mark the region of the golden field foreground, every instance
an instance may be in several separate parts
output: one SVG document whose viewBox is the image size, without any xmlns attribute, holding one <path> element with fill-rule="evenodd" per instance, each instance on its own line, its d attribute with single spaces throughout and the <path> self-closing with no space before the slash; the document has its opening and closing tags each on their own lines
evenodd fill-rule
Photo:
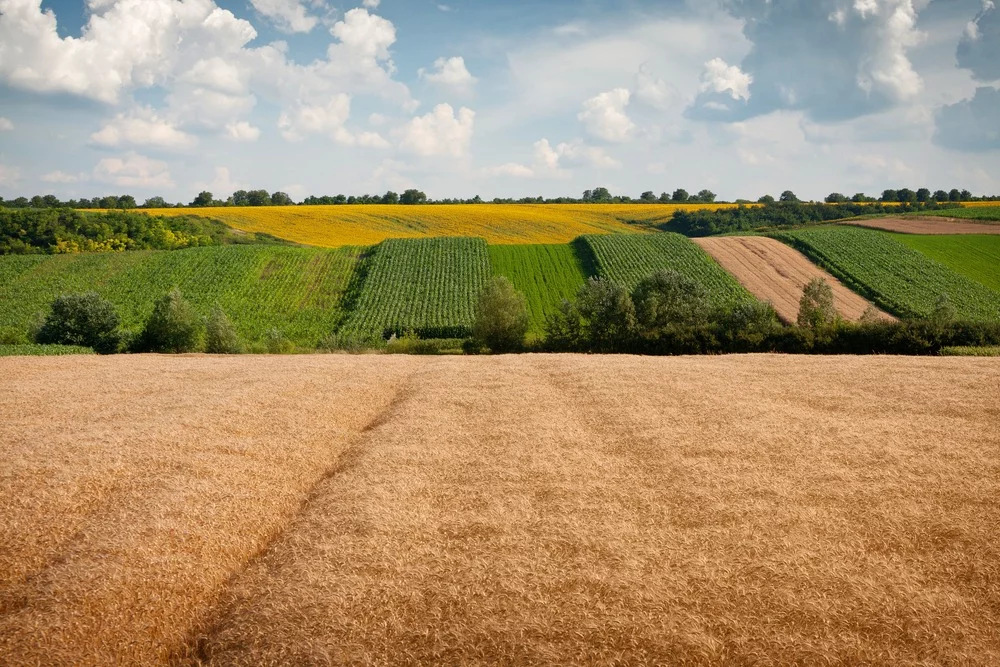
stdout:
<svg viewBox="0 0 1000 667">
<path fill-rule="evenodd" d="M 698 204 L 475 204 L 471 205 L 353 205 L 147 209 L 148 214 L 169 216 L 194 215 L 216 219 L 233 228 L 252 233 L 265 233 L 297 243 L 326 247 L 374 245 L 389 238 L 458 237 L 481 237 L 494 244 L 544 244 L 567 243 L 584 234 L 635 233 L 671 219 L 675 210 L 719 209 L 728 205 Z"/>
<path fill-rule="evenodd" d="M 708 358 L 651 358 L 566 355 L 448 358 L 366 356 L 1 358 L 0 401 L 0 664 L 614 664 L 998 664 L 1000 658 L 1000 405 L 1000 361 L 994 359 L 741 356 Z"/>
</svg>

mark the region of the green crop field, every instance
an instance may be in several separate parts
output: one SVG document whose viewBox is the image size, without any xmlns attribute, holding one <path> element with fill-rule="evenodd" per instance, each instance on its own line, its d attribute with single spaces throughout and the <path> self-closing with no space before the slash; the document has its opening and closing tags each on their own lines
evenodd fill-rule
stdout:
<svg viewBox="0 0 1000 667">
<path fill-rule="evenodd" d="M 928 216 L 945 217 L 983 221 L 995 221 L 1000 222 L 1000 205 L 995 206 L 980 206 L 922 212 L 918 215 Z"/>
<path fill-rule="evenodd" d="M 391 331 L 398 334 L 411 329 L 423 337 L 463 337 L 471 330 L 477 299 L 491 272 L 488 248 L 485 240 L 476 238 L 433 238 L 429 239 L 390 239 L 374 247 L 363 268 L 363 281 L 352 316 L 345 325 L 346 331 L 381 335 Z"/>
<path fill-rule="evenodd" d="M 1000 236 L 992 235 L 924 235 L 892 234 L 894 239 L 961 274 L 973 279 L 994 290 L 1000 291 Z"/>
<path fill-rule="evenodd" d="M 822 227 L 781 233 L 774 236 L 799 249 L 848 285 L 883 308 L 899 316 L 925 316 L 930 314 L 941 294 L 947 294 L 961 317 L 977 320 L 1000 320 L 1000 292 L 995 291 L 904 244 L 888 233 L 852 227 Z"/>
<path fill-rule="evenodd" d="M 543 333 L 547 316 L 556 312 L 563 299 L 573 300 L 587 277 L 580 261 L 572 246 L 563 244 L 559 245 L 498 245 L 488 247 L 494 275 L 501 275 L 510 279 L 516 289 L 526 296 L 529 311 L 531 331 L 535 335 Z"/>
<path fill-rule="evenodd" d="M 241 336 L 248 341 L 259 340 L 270 328 L 277 328 L 293 342 L 310 346 L 331 332 L 341 318 L 340 301 L 362 250 L 353 248 L 330 250 L 275 246 L 218 246 L 171 251 L 136 251 L 120 253 L 41 256 L 0 256 L 0 326 L 26 330 L 36 313 L 46 311 L 54 298 L 62 294 L 96 291 L 115 304 L 126 328 L 138 332 L 151 311 L 155 300 L 174 287 L 178 287 L 200 314 L 207 315 L 216 302 L 226 311 Z"/>
<path fill-rule="evenodd" d="M 0 344 L 0 357 L 17 356 L 57 356 L 80 355 L 92 355 L 96 353 L 90 348 L 76 346 L 62 345 L 19 344 L 11 345 L 6 345 Z"/>
<path fill-rule="evenodd" d="M 683 274 L 701 284 L 707 289 L 714 304 L 718 306 L 730 307 L 742 302 L 753 300 L 753 296 L 732 276 L 699 247 L 688 238 L 678 234 L 664 232 L 651 235 L 628 235 L 584 236 L 583 241 L 592 254 L 596 269 L 601 277 L 617 282 L 632 290 L 643 279 L 662 269 L 671 269 Z"/>
</svg>

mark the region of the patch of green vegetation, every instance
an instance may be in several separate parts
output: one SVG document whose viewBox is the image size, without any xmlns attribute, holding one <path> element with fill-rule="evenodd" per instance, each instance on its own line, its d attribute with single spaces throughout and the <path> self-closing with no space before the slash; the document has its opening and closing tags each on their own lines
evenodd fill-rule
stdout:
<svg viewBox="0 0 1000 667">
<path fill-rule="evenodd" d="M 941 350 L 941 356 L 976 357 L 1000 357 L 1000 346 L 992 346 L 990 347 L 946 347 Z"/>
<path fill-rule="evenodd" d="M 55 356 L 78 355 L 91 355 L 95 354 L 93 349 L 85 347 L 61 345 L 20 344 L 18 345 L 0 345 L 0 357 L 21 356 Z"/>
<path fill-rule="evenodd" d="M 563 299 L 572 300 L 586 280 L 584 268 L 573 247 L 566 244 L 546 245 L 489 245 L 490 259 L 494 275 L 507 277 L 517 290 L 526 296 L 529 315 L 529 332 L 537 336 L 543 333 L 547 317 L 557 312 Z"/>
<path fill-rule="evenodd" d="M 176 286 L 202 317 L 208 317 L 217 303 L 228 316 L 240 337 L 247 342 L 258 341 L 274 328 L 296 343 L 310 347 L 332 332 L 342 317 L 340 303 L 362 250 L 358 248 L 318 249 L 281 246 L 215 246 L 182 250 L 42 256 L 0 256 L 0 325 L 26 332 L 38 313 L 46 313 L 53 299 L 60 295 L 95 291 L 115 305 L 124 328 L 136 333 L 141 330 L 153 309 L 154 302 Z"/>
<path fill-rule="evenodd" d="M 778 233 L 773 236 L 800 250 L 855 290 L 886 310 L 902 317 L 928 317 L 942 295 L 947 295 L 961 318 L 980 321 L 1000 319 L 1000 293 L 903 244 L 896 236 L 880 231 L 844 226 L 807 229 Z"/>
<path fill-rule="evenodd" d="M 651 235 L 625 235 L 587 236 L 582 238 L 592 252 L 598 273 L 602 278 L 617 282 L 631 291 L 642 281 L 662 269 L 672 269 L 691 279 L 705 288 L 713 305 L 729 309 L 741 303 L 751 303 L 756 300 L 740 283 L 691 240 L 679 234 L 665 232 Z"/>
<path fill-rule="evenodd" d="M 910 248 L 914 249 L 959 273 L 979 282 L 993 290 L 1000 291 L 1000 235 L 924 235 L 892 234 L 893 238 Z"/>
<path fill-rule="evenodd" d="M 463 338 L 470 335 L 477 299 L 491 272 L 488 247 L 485 240 L 476 238 L 432 238 L 428 239 L 389 239 L 375 247 L 366 261 L 364 281 L 359 290 L 353 312 L 343 327 L 347 331 L 402 335 L 410 330 L 422 338 Z"/>
<path fill-rule="evenodd" d="M 985 206 L 967 207 L 937 211 L 929 211 L 921 213 L 919 215 L 954 218 L 989 222 L 991 221 L 1000 222 L 1000 205 L 996 206 Z"/>
</svg>

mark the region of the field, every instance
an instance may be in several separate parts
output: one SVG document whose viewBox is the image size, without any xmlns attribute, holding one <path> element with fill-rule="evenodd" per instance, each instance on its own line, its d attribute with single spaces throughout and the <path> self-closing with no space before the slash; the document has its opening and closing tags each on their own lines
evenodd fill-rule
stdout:
<svg viewBox="0 0 1000 667">
<path fill-rule="evenodd" d="M 491 272 L 489 254 L 485 240 L 473 238 L 436 238 L 430 239 L 388 240 L 373 248 L 363 267 L 364 279 L 353 313 L 345 325 L 347 330 L 382 335 L 388 332 L 400 334 L 412 329 L 423 337 L 438 338 L 454 338 L 467 336 L 473 323 L 476 301 Z"/>
<path fill-rule="evenodd" d="M 361 251 L 355 248 L 329 250 L 274 246 L 222 246 L 173 251 L 139 251 L 127 253 L 0 257 L 0 327 L 13 327 L 24 332 L 38 312 L 46 312 L 52 300 L 62 294 L 95 290 L 115 304 L 126 328 L 139 331 L 157 299 L 176 286 L 204 317 L 217 302 L 226 312 L 243 338 L 254 342 L 274 327 L 295 342 L 310 346 L 331 332 L 341 316 L 340 302 Z"/>
<path fill-rule="evenodd" d="M 583 242 L 592 254 L 597 271 L 601 277 L 620 283 L 631 290 L 643 279 L 662 269 L 671 269 L 683 274 L 702 285 L 708 290 L 713 303 L 720 306 L 730 306 L 754 298 L 739 283 L 706 253 L 689 239 L 678 234 L 662 232 L 654 235 L 636 236 L 617 235 L 584 237 Z"/>
<path fill-rule="evenodd" d="M 835 278 L 811 262 L 804 256 L 792 248 L 776 240 L 765 237 L 714 237 L 694 240 L 728 271 L 737 278 L 744 287 L 760 300 L 770 302 L 784 321 L 791 323 L 796 322 L 804 287 L 814 278 L 824 278 L 833 290 L 835 307 L 842 317 L 856 322 L 872 304 L 847 288 Z"/>
<path fill-rule="evenodd" d="M 975 202 L 964 204 L 962 209 L 931 212 L 927 212 L 926 215 L 957 218 L 962 219 L 988 221 L 1000 221 L 1000 203 L 996 202 Z"/>
<path fill-rule="evenodd" d="M 6 447 L 0 475 L 0 664 L 611 664 L 997 664 L 1000 659 L 1000 438 L 995 395 L 1000 369 L 996 359 L 841 358 L 760 356 L 673 359 L 568 355 L 454 358 L 374 357 L 83 357 L 0 359 L 0 438 Z"/>
<path fill-rule="evenodd" d="M 976 320 L 1000 320 L 1000 294 L 905 245 L 888 233 L 845 226 L 833 226 L 786 232 L 775 235 L 808 255 L 854 290 L 869 298 L 882 308 L 898 316 L 925 316 L 931 313 L 941 295 L 946 294 L 961 317 Z"/>
<path fill-rule="evenodd" d="M 0 357 L 15 356 L 52 356 L 75 355 L 91 355 L 95 353 L 91 348 L 63 345 L 16 344 L 0 344 Z"/>
<path fill-rule="evenodd" d="M 546 245 L 496 245 L 488 247 L 494 275 L 501 275 L 510 279 L 516 289 L 526 296 L 530 318 L 531 332 L 537 335 L 543 332 L 547 316 L 556 312 L 563 299 L 573 300 L 588 277 L 572 246 L 565 244 Z"/>
<path fill-rule="evenodd" d="M 893 237 L 898 241 L 959 273 L 979 282 L 993 290 L 1000 291 L 1000 236 L 921 236 L 901 234 Z"/>
<path fill-rule="evenodd" d="M 888 218 L 852 219 L 841 223 L 847 225 L 864 227 L 899 233 L 930 235 L 989 234 L 1000 234 L 1000 225 L 991 225 L 978 222 L 966 222 L 944 218 L 908 217 L 906 218 Z"/>
<path fill-rule="evenodd" d="M 689 204 L 567 204 L 553 205 L 511 204 L 478 204 L 474 205 L 360 205 L 338 206 L 235 207 L 192 209 L 147 209 L 150 215 L 200 215 L 218 220 L 234 228 L 248 232 L 260 232 L 298 243 L 326 247 L 374 245 L 388 238 L 481 237 L 494 244 L 544 244 L 567 243 L 584 234 L 637 233 L 669 220 L 677 209 L 721 208 L 725 205 Z"/>
</svg>

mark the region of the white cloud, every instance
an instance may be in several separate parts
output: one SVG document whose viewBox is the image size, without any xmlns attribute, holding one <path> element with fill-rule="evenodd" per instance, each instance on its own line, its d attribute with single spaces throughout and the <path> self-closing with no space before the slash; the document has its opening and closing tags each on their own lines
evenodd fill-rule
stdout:
<svg viewBox="0 0 1000 667">
<path fill-rule="evenodd" d="M 351 55 L 361 59 L 388 61 L 390 57 L 389 48 L 396 40 L 396 30 L 391 22 L 379 16 L 370 14 L 365 9 L 355 8 L 346 13 L 343 20 L 336 23 L 330 32 L 341 41 Z"/>
<path fill-rule="evenodd" d="M 325 105 L 307 105 L 301 104 L 292 109 L 281 114 L 278 124 L 282 134 L 288 141 L 300 141 L 310 134 L 324 135 L 343 145 L 382 148 L 388 147 L 388 142 L 377 133 L 365 132 L 355 134 L 348 130 L 345 125 L 350 116 L 351 100 L 350 95 L 341 94 L 333 96 Z"/>
<path fill-rule="evenodd" d="M 297 32 L 308 33 L 319 23 L 317 18 L 308 14 L 306 9 L 299 0 L 250 0 L 255 9 L 263 15 L 272 20 L 279 29 L 286 32 Z"/>
<path fill-rule="evenodd" d="M 732 99 L 750 101 L 750 86 L 753 81 L 753 77 L 745 73 L 737 66 L 730 66 L 720 58 L 716 58 L 707 62 L 702 76 L 701 92 L 729 93 Z"/>
<path fill-rule="evenodd" d="M 468 152 L 472 137 L 475 114 L 473 110 L 463 107 L 456 113 L 450 104 L 440 104 L 426 115 L 414 118 L 403 127 L 400 146 L 403 150 L 425 156 L 449 156 L 458 158 L 465 156 Z"/>
<path fill-rule="evenodd" d="M 419 77 L 433 83 L 454 88 L 460 90 L 469 90 L 478 80 L 468 71 L 463 56 L 449 58 L 439 58 L 435 61 L 433 71 L 428 72 L 424 67 L 418 70 Z"/>
<path fill-rule="evenodd" d="M 94 178 L 99 181 L 122 187 L 143 188 L 161 187 L 166 188 L 173 188 L 175 184 L 171 177 L 167 164 L 135 153 L 130 153 L 121 158 L 107 158 L 100 160 L 94 170 Z"/>
<path fill-rule="evenodd" d="M 14 128 L 14 124 L 8 119 L 4 117 L 0 117 L 0 131 L 12 131 Z"/>
<path fill-rule="evenodd" d="M 679 91 L 675 87 L 653 74 L 643 64 L 635 77 L 635 98 L 641 102 L 657 110 L 664 111 L 679 105 L 682 99 Z"/>
<path fill-rule="evenodd" d="M 560 164 L 566 162 L 570 166 L 584 166 L 604 169 L 605 168 L 617 169 L 622 167 L 621 162 L 610 156 L 604 149 L 588 145 L 579 140 L 559 144 L 555 150 L 560 159 Z"/>
<path fill-rule="evenodd" d="M 223 199 L 235 192 L 242 189 L 248 189 L 248 185 L 232 178 L 229 168 L 225 167 L 216 167 L 214 170 L 214 177 L 209 182 L 198 182 L 194 184 L 194 190 L 211 192 L 218 199 Z"/>
<path fill-rule="evenodd" d="M 233 141 L 244 142 L 253 142 L 258 140 L 261 133 L 260 129 L 245 121 L 238 121 L 226 125 L 226 136 Z"/>
<path fill-rule="evenodd" d="M 4 186 L 13 187 L 18 185 L 20 181 L 20 169 L 0 163 L 0 185 Z"/>
<path fill-rule="evenodd" d="M 369 9 L 377 9 L 380 4 L 380 0 L 363 0 L 363 6 Z"/>
<path fill-rule="evenodd" d="M 43 182 L 59 184 L 72 184 L 87 180 L 87 174 L 70 174 L 58 170 L 44 175 L 40 178 Z"/>
<path fill-rule="evenodd" d="M 127 114 L 119 114 L 99 131 L 92 134 L 90 140 L 92 144 L 105 147 L 119 147 L 124 145 L 147 146 L 168 149 L 188 149 L 198 144 L 196 138 L 180 130 L 167 120 L 157 115 L 155 111 L 147 107 L 140 107 Z"/>
<path fill-rule="evenodd" d="M 516 163 L 508 163 L 487 169 L 485 173 L 489 176 L 502 176 L 520 178 L 568 178 L 572 175 L 563 166 L 581 166 L 597 168 L 621 168 L 621 163 L 610 156 L 601 148 L 586 145 L 580 140 L 560 144 L 553 148 L 550 142 L 544 138 L 533 144 L 534 158 L 532 166 Z"/>
<path fill-rule="evenodd" d="M 588 100 L 583 104 L 584 110 L 578 114 L 578 119 L 583 122 L 588 133 L 609 142 L 624 142 L 631 139 L 636 127 L 624 111 L 630 101 L 630 93 L 627 89 L 619 88 L 608 92 L 602 93 Z"/>
</svg>

